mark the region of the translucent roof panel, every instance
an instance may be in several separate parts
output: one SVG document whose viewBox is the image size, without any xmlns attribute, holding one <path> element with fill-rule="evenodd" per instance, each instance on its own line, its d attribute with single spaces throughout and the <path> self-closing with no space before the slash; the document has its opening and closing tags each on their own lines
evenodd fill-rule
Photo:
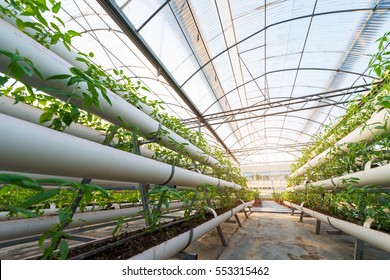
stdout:
<svg viewBox="0 0 390 280">
<path fill-rule="evenodd" d="M 169 113 L 178 117 L 188 124 L 191 129 L 198 129 L 201 120 L 201 128 L 211 145 L 217 144 L 230 154 L 242 165 L 284 162 L 292 162 L 298 157 L 303 146 L 313 141 L 313 137 L 322 127 L 344 113 L 347 100 L 356 96 L 355 90 L 360 91 L 377 77 L 369 75 L 368 62 L 377 49 L 375 41 L 388 30 L 390 23 L 390 1 L 364 0 L 343 1 L 337 0 L 269 0 L 265 1 L 233 0 L 200 1 L 190 0 L 136 0 L 98 1 L 87 0 L 79 1 L 63 0 L 60 14 L 69 28 L 81 32 L 83 37 L 74 38 L 74 48 L 84 52 L 95 51 L 94 61 L 106 70 L 121 69 L 129 76 L 147 86 L 151 90 L 139 93 L 153 99 L 163 101 Z M 118 27 L 115 20 L 123 18 L 126 23 Z M 107 9 L 111 2 L 114 8 Z"/>
</svg>

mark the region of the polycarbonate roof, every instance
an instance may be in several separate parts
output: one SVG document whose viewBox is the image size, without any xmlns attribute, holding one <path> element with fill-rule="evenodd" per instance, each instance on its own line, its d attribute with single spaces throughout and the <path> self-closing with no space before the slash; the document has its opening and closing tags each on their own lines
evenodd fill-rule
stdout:
<svg viewBox="0 0 390 280">
<path fill-rule="evenodd" d="M 176 0 L 157 0 L 79 1 L 63 0 L 61 17 L 66 20 L 67 27 L 82 33 L 82 38 L 73 38 L 76 49 L 85 52 L 93 51 L 95 55 L 94 61 L 107 69 L 123 69 L 128 76 L 138 79 L 152 91 L 143 93 L 151 98 L 165 101 L 168 112 L 181 119 L 193 129 L 202 129 L 209 141 L 223 147 L 243 165 L 294 161 L 300 153 L 301 148 L 311 141 L 320 128 L 344 112 L 345 102 L 361 91 L 367 90 L 374 77 L 369 76 L 368 62 L 377 49 L 375 41 L 387 31 L 390 24 L 390 1 L 359 0 L 355 1 L 325 0 L 271 0 L 265 1 L 243 0 Z M 172 86 L 172 81 L 167 81 L 161 73 L 128 36 L 122 25 L 120 28 L 103 7 L 98 4 L 112 2 L 117 10 L 115 16 L 124 18 L 137 36 L 143 40 L 149 52 L 158 58 L 178 87 Z"/>
</svg>

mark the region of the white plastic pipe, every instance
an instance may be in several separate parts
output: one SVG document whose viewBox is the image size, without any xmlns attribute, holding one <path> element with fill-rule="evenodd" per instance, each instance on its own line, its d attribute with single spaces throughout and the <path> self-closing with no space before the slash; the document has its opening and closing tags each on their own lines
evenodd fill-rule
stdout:
<svg viewBox="0 0 390 280">
<path fill-rule="evenodd" d="M 29 173 L 21 172 L 16 172 L 0 170 L 0 174 L 13 174 L 25 176 L 32 179 L 36 180 L 43 179 L 55 179 L 64 180 L 73 183 L 81 183 L 83 179 L 84 178 L 71 177 L 42 174 Z M 128 182 L 120 181 L 106 180 L 92 179 L 90 183 L 96 185 L 104 187 L 109 186 L 125 187 L 137 185 L 139 184 L 136 182 Z M 45 183 L 45 186 L 58 186 L 58 184 L 53 184 Z"/>
<path fill-rule="evenodd" d="M 304 213 L 325 223 L 330 225 L 335 228 L 350 235 L 355 237 L 360 240 L 368 243 L 376 247 L 385 251 L 390 252 L 390 235 L 385 233 L 362 226 L 351 223 L 329 216 L 323 214 L 301 206 L 295 204 L 290 202 L 284 201 L 285 204 L 303 212 Z"/>
<path fill-rule="evenodd" d="M 34 218 L 0 221 L 0 241 L 14 239 L 33 235 L 37 234 L 41 234 L 46 231 L 52 229 L 54 225 L 59 223 L 59 218 L 57 214 L 56 216 L 47 216 Z M 74 228 L 112 221 L 117 218 L 123 216 L 128 217 L 140 215 L 143 210 L 142 206 L 141 207 L 128 208 L 111 210 L 95 211 L 75 214 L 72 223 L 66 228 Z M 172 203 L 169 205 L 169 209 L 177 209 L 182 207 L 183 203 Z"/>
<path fill-rule="evenodd" d="M 372 140 L 376 134 L 383 133 L 385 130 L 376 128 L 378 126 L 386 126 L 387 129 L 390 129 L 389 115 L 388 110 L 384 109 L 380 111 L 373 114 L 371 118 L 367 121 L 365 125 L 357 128 L 336 143 L 335 146 L 339 146 L 345 153 L 348 149 L 347 144 L 357 142 L 366 142 Z M 302 175 L 308 170 L 320 164 L 322 164 L 333 159 L 333 155 L 329 154 L 331 148 L 327 149 L 315 157 L 310 160 L 304 165 L 298 169 L 290 175 L 291 178 Z"/>
<path fill-rule="evenodd" d="M 46 209 L 42 209 L 42 216 L 53 215 L 57 214 L 59 210 L 58 208 L 57 208 L 53 205 L 51 205 L 50 208 Z M 82 211 L 78 208 L 76 210 L 77 214 L 79 212 L 84 212 L 96 211 L 98 210 L 98 206 L 88 206 Z M 5 212 L 0 212 L 0 220 L 9 220 L 9 212 L 7 211 L 3 211 Z M 19 219 L 19 216 L 18 218 L 15 219 Z"/>
<path fill-rule="evenodd" d="M 40 126 L 5 115 L 0 113 L 0 166 L 9 171 L 35 173 L 52 175 L 132 182 L 134 181 L 143 183 L 176 185 L 194 187 L 204 184 L 209 184 L 215 186 L 225 186 L 240 189 L 240 185 L 222 180 L 173 166 L 160 162 L 122 151 Z"/>
<path fill-rule="evenodd" d="M 19 102 L 15 104 L 15 99 L 5 96 L 0 96 L 0 113 L 1 113 L 36 124 L 40 124 L 40 117 L 44 112 L 41 110 L 32 106 Z M 88 140 L 98 143 L 103 143 L 105 139 L 104 132 L 100 132 L 88 127 L 76 123 L 72 123 L 71 125 L 66 127 L 63 132 Z M 153 158 L 154 152 L 146 148 L 141 146 L 140 149 L 141 155 L 149 158 Z M 50 126 L 51 122 L 46 122 L 41 125 L 46 127 Z M 112 142 L 114 145 L 118 143 L 118 139 L 114 137 Z"/>
<path fill-rule="evenodd" d="M 345 188 L 342 182 L 344 180 L 342 179 L 357 178 L 357 184 L 352 185 L 355 187 L 361 187 L 369 185 L 379 185 L 383 187 L 390 187 L 390 164 L 384 166 L 373 168 L 367 170 L 354 173 L 334 178 L 306 184 L 307 185 L 299 185 L 291 188 L 287 188 L 287 190 L 295 190 L 304 189 L 308 186 L 321 187 L 326 190 L 336 189 L 336 187 L 341 188 Z"/>
<path fill-rule="evenodd" d="M 89 92 L 86 84 L 82 83 L 70 86 L 67 85 L 67 80 L 46 80 L 49 76 L 66 74 L 73 75 L 69 69 L 74 66 L 65 61 L 60 57 L 38 43 L 4 20 L 0 18 L 0 37 L 8 40 L 0 40 L 0 49 L 12 52 L 18 51 L 21 56 L 29 58 L 45 79 L 43 80 L 35 75 L 29 77 L 25 77 L 25 81 L 35 88 L 51 87 L 64 92 L 73 92 L 80 98 L 72 98 L 71 102 L 75 105 L 88 110 L 81 101 L 83 98 L 83 92 Z M 125 126 L 124 122 L 132 125 L 138 128 L 141 133 L 146 137 L 162 129 L 168 133 L 161 136 L 161 143 L 170 148 L 180 153 L 184 153 L 190 157 L 196 160 L 214 167 L 219 165 L 218 161 L 206 154 L 201 150 L 169 129 L 163 126 L 149 116 L 130 104 L 119 96 L 107 90 L 107 95 L 112 103 L 112 107 L 100 94 L 99 99 L 100 109 L 93 106 L 88 109 L 93 113 L 105 119 L 110 122 L 121 126 Z M 8 66 L 10 62 L 9 58 L 0 54 L 0 72 L 8 74 Z M 53 91 L 45 91 L 49 94 L 63 100 L 69 98 L 57 94 Z M 171 141 L 185 145 L 185 152 Z"/>
<path fill-rule="evenodd" d="M 158 260 L 167 259 L 175 255 L 184 249 L 187 245 L 194 241 L 195 241 L 204 235 L 235 215 L 235 214 L 244 209 L 244 207 L 253 204 L 253 201 L 240 205 L 225 213 L 194 228 L 192 238 L 191 235 L 191 231 L 188 231 L 177 236 L 161 244 L 151 248 L 129 259 L 133 260 Z"/>
</svg>

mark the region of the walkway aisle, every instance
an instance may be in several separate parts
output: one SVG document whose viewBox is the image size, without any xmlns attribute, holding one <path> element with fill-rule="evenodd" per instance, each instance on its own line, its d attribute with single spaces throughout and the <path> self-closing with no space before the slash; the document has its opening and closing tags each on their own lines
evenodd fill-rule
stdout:
<svg viewBox="0 0 390 280">
<path fill-rule="evenodd" d="M 326 230 L 335 231 L 332 227 L 323 223 L 321 226 L 321 233 L 316 236 L 315 231 L 316 219 L 309 217 L 304 217 L 303 223 L 299 223 L 299 213 L 291 217 L 291 210 L 287 211 L 287 208 L 273 202 L 268 201 L 264 201 L 262 209 L 254 208 L 257 212 L 253 212 L 247 220 L 241 212 L 240 217 L 243 227 L 239 229 L 237 224 L 231 223 L 225 223 L 221 225 L 229 245 L 228 247 L 223 247 L 216 230 L 211 232 L 192 244 L 186 251 L 191 252 L 197 252 L 199 255 L 199 259 L 248 260 L 335 260 L 353 259 L 355 242 L 355 238 L 344 234 L 329 234 Z M 379 260 L 379 259 L 390 260 L 390 254 L 374 248 L 366 244 L 364 259 L 368 259 Z"/>
</svg>

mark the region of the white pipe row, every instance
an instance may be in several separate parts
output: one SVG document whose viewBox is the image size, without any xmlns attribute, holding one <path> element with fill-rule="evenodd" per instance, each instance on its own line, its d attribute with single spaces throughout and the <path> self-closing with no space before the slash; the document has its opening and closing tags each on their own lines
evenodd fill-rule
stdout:
<svg viewBox="0 0 390 280">
<path fill-rule="evenodd" d="M 39 109 L 21 102 L 15 103 L 15 99 L 5 96 L 0 96 L 0 113 L 1 113 L 36 124 L 40 124 L 40 117 L 44 112 Z M 66 127 L 63 132 L 88 140 L 98 143 L 103 143 L 105 139 L 105 135 L 102 131 L 100 132 L 88 127 L 75 123 L 71 123 L 71 125 Z M 146 148 L 141 146 L 140 149 L 141 155 L 149 158 L 153 158 L 154 152 Z M 118 139 L 114 137 L 112 144 L 116 145 L 118 143 Z M 50 126 L 51 122 L 46 122 L 41 125 L 46 127 Z"/>
<path fill-rule="evenodd" d="M 241 211 L 246 207 L 254 203 L 252 201 L 240 205 L 227 212 L 192 229 L 193 232 L 191 237 L 191 231 L 186 232 L 161 244 L 151 248 L 129 259 L 134 260 L 159 260 L 171 258 L 184 249 L 189 244 L 194 241 L 195 241 L 224 222 L 232 217 L 237 213 Z"/>
<path fill-rule="evenodd" d="M 25 176 L 34 180 L 49 179 L 57 179 L 62 180 L 73 183 L 81 183 L 83 179 L 84 178 L 71 177 L 61 176 L 42 174 L 31 173 L 21 172 L 14 172 L 10 171 L 0 170 L 0 174 L 20 175 Z M 137 185 L 139 184 L 135 182 L 126 182 L 122 181 L 106 180 L 92 179 L 90 183 L 96 185 L 104 187 L 107 186 L 112 186 L 125 187 Z M 46 186 L 58 186 L 58 184 L 56 183 L 45 183 Z"/>
<path fill-rule="evenodd" d="M 390 235 L 385 233 L 362 226 L 344 221 L 312 210 L 295 204 L 290 202 L 284 201 L 285 204 L 303 212 L 304 213 L 325 223 L 330 225 L 335 228 L 350 235 L 355 237 L 360 240 L 368 243 L 376 247 L 385 251 L 390 252 Z"/>
<path fill-rule="evenodd" d="M 34 173 L 63 176 L 132 182 L 137 182 L 155 184 L 164 184 L 194 187 L 204 184 L 209 184 L 215 186 L 225 186 L 239 189 L 241 186 L 222 180 L 194 172 L 112 148 L 37 125 L 2 114 L 0 114 L 0 166 L 9 171 Z"/>
<path fill-rule="evenodd" d="M 365 125 L 359 127 L 354 130 L 349 134 L 337 142 L 334 146 L 339 146 L 345 153 L 348 149 L 347 144 L 357 142 L 366 142 L 372 140 L 376 134 L 382 133 L 385 131 L 376 127 L 381 126 L 386 126 L 387 129 L 390 129 L 389 115 L 388 110 L 384 109 L 380 111 L 373 114 L 371 118 L 367 121 Z M 306 171 L 320 164 L 322 164 L 333 159 L 333 155 L 329 153 L 332 148 L 328 148 L 328 149 L 311 159 L 305 164 L 298 169 L 290 175 L 291 178 L 303 175 Z"/>
<path fill-rule="evenodd" d="M 45 79 L 43 80 L 35 75 L 29 77 L 25 77 L 25 81 L 35 88 L 53 88 L 59 91 L 66 92 L 74 92 L 78 98 L 71 98 L 72 104 L 88 110 L 112 123 L 122 126 L 129 124 L 137 127 L 144 136 L 146 136 L 156 133 L 160 128 L 168 133 L 161 136 L 161 143 L 170 148 L 182 154 L 183 150 L 177 148 L 176 143 L 185 144 L 185 154 L 196 160 L 214 167 L 218 166 L 218 161 L 206 154 L 201 150 L 169 129 L 163 126 L 149 116 L 130 104 L 119 96 L 107 90 L 107 94 L 112 104 L 111 106 L 100 94 L 99 99 L 100 108 L 92 107 L 87 109 L 82 101 L 84 92 L 89 93 L 86 83 L 68 86 L 66 80 L 45 80 L 49 77 L 55 75 L 73 75 L 69 70 L 74 66 L 51 51 L 47 49 L 25 34 L 4 20 L 0 18 L 0 37 L 8 40 L 0 40 L 0 49 L 8 51 L 13 53 L 18 51 L 21 56 L 29 58 Z M 0 54 L 0 71 L 9 75 L 8 66 L 10 62 L 9 58 Z M 44 90 L 49 94 L 66 101 L 68 97 L 61 94 L 57 94 L 52 90 Z"/>
<path fill-rule="evenodd" d="M 42 209 L 42 216 L 52 215 L 57 214 L 60 209 L 56 208 L 55 206 L 51 204 L 49 209 Z M 77 208 L 76 211 L 77 213 L 80 212 L 87 212 L 94 211 L 98 210 L 98 206 L 88 206 L 82 211 L 79 209 L 81 208 Z M 0 221 L 3 220 L 9 220 L 9 212 L 7 211 L 3 211 L 5 212 L 0 212 Z M 15 219 L 18 219 L 22 217 L 20 217 L 15 217 Z"/>
<path fill-rule="evenodd" d="M 287 190 L 295 190 L 304 189 L 309 186 L 317 187 L 321 187 L 326 190 L 331 190 L 336 188 L 344 188 L 346 187 L 343 183 L 344 180 L 352 179 L 353 178 L 358 179 L 356 184 L 353 184 L 354 187 L 361 187 L 369 185 L 379 185 L 383 187 L 390 187 L 390 164 L 384 166 L 373 168 L 358 172 L 334 178 L 306 184 L 307 185 L 301 185 L 295 186 L 291 188 L 287 188 Z"/>
<path fill-rule="evenodd" d="M 0 221 L 0 241 L 14 239 L 43 233 L 53 228 L 53 226 L 59 223 L 59 218 L 57 214 L 56 216 L 47 216 L 34 218 Z M 141 207 L 128 208 L 111 210 L 96 211 L 81 213 L 77 213 L 74 215 L 72 223 L 67 228 L 67 229 L 85 226 L 112 221 L 115 219 L 123 216 L 128 217 L 140 215 L 143 210 L 142 206 Z M 169 209 L 177 209 L 182 207 L 184 203 L 180 202 L 181 203 L 172 203 L 169 205 Z"/>
</svg>

